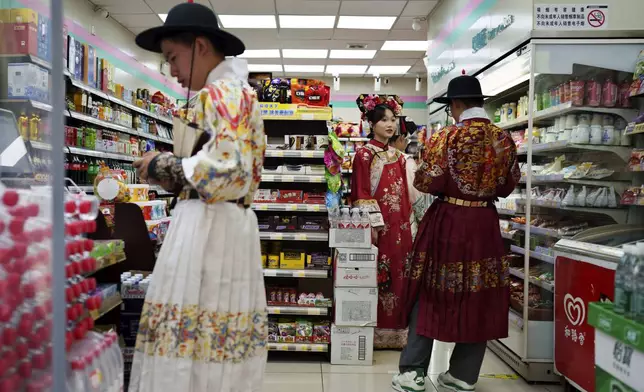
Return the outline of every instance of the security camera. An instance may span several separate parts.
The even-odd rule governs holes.
[[[110,17],[110,12],[105,9],[100,7],[96,7],[94,10],[97,14],[98,13],[101,17],[106,19]]]
[[[387,85],[389,84],[389,78],[385,78],[384,80],[384,84]]]
[[[412,29],[415,31],[419,31],[422,29],[422,25],[421,22],[423,22],[427,20],[426,16],[422,18],[414,18],[412,24]]]

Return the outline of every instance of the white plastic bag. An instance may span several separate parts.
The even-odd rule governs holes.
[[[574,206],[575,204],[575,192],[574,185],[570,185],[570,187],[562,201],[562,205],[565,207],[566,206]]]
[[[586,198],[588,193],[586,187],[587,186],[582,186],[582,188],[580,192],[576,195],[575,201],[575,205],[581,207],[585,207],[586,205]]]
[[[614,188],[614,187],[611,186],[609,189],[608,194],[608,207],[611,208],[617,208],[618,204],[617,203],[616,192]]]

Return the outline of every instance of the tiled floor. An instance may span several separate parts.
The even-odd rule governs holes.
[[[391,379],[393,374],[397,372],[397,367],[399,352],[387,351],[377,351],[375,355],[374,366],[369,367],[355,366],[334,366],[327,363],[321,362],[269,361],[266,372],[264,392],[391,392]],[[563,388],[557,385],[530,385],[521,379],[509,380],[485,377],[485,375],[514,374],[513,370],[494,354],[488,350],[481,372],[482,376],[477,385],[477,392],[562,392]],[[433,383],[428,383],[427,392],[437,392],[433,385],[439,373],[447,369],[452,345],[436,342],[430,367],[430,378]]]

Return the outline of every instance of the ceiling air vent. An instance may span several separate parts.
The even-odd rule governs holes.
[[[347,48],[350,49],[366,49],[368,45],[367,44],[353,43],[349,43],[351,44],[347,44]]]

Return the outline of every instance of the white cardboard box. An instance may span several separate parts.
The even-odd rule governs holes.
[[[335,324],[343,326],[375,327],[377,322],[378,288],[344,287],[336,287],[334,291],[335,299]]]
[[[345,229],[331,228],[329,236],[329,246],[333,248],[360,248],[367,249],[371,248],[371,229]]]
[[[331,330],[331,364],[336,365],[358,365],[369,366],[373,365],[374,327],[349,327],[337,326],[333,324]]]
[[[377,268],[378,248],[373,245],[369,248],[337,248],[335,252],[335,264],[337,267],[350,268]]]
[[[335,278],[335,287],[363,287],[372,288],[377,287],[377,268],[351,268],[339,267],[336,263],[336,268],[334,276]]]

